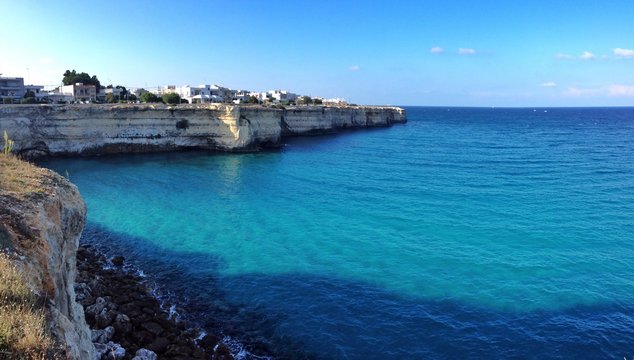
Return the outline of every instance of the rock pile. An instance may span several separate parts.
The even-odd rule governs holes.
[[[97,359],[128,359],[139,360],[170,359],[199,359],[232,360],[231,352],[219,336],[209,335],[200,338],[197,330],[190,329],[185,321],[177,321],[162,309],[159,302],[142,283],[142,278],[122,269],[125,259],[121,257],[114,258],[111,262],[114,266],[104,267],[108,263],[105,257],[96,253],[89,246],[80,246],[77,255],[78,274],[75,289],[78,302],[84,306],[86,320],[91,328],[92,340],[95,345]]]

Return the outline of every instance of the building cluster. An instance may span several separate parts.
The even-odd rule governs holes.
[[[114,98],[122,100],[130,100],[130,94],[134,94],[136,99],[140,99],[142,93],[148,91],[142,88],[133,88],[124,93],[124,89],[109,86],[98,88],[94,85],[79,83],[68,85],[62,85],[50,90],[44,90],[44,86],[25,85],[22,77],[0,77],[0,103],[9,98],[13,102],[19,102],[28,94],[38,102],[61,103],[73,103],[77,102],[88,103],[106,101],[109,93]],[[236,90],[216,85],[182,86],[168,85],[149,90],[159,97],[168,93],[177,93],[181,99],[191,104],[202,103],[231,103],[238,104],[257,101],[261,103],[288,104],[298,102],[302,96],[285,90],[272,90],[264,92],[256,92],[245,90]],[[314,98],[327,105],[343,105],[347,104],[344,99],[336,98],[330,99]]]

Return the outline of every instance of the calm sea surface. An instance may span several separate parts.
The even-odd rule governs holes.
[[[282,150],[253,154],[186,153],[57,160],[43,164],[65,174],[78,186],[88,206],[88,222],[82,241],[124,256],[152,278],[163,292],[200,323],[249,342],[261,342],[284,357],[339,359],[527,358],[632,358],[634,354],[634,108],[550,109],[489,109],[408,107],[408,123],[389,128],[346,132],[331,136],[289,139]]]

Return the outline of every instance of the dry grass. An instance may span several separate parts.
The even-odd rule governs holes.
[[[31,163],[19,160],[16,156],[0,154],[0,193],[8,194],[20,199],[31,193],[42,193],[44,188],[42,182],[42,170]]]
[[[0,253],[0,359],[38,360],[43,359],[53,359],[60,358],[60,352],[55,350],[54,342],[46,331],[46,322],[44,309],[38,302],[38,297],[30,291],[26,284],[24,275],[5,254]]]

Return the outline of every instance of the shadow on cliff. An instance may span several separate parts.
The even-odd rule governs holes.
[[[81,242],[91,244],[111,255],[124,254],[129,261],[143,270],[177,301],[189,317],[208,329],[218,329],[243,341],[260,354],[274,354],[277,358],[367,359],[438,358],[601,358],[631,356],[634,336],[634,304],[602,304],[547,311],[518,312],[487,308],[459,301],[408,298],[366,283],[316,274],[250,274],[219,276],[224,260],[209,253],[178,252],[158,247],[145,239],[111,231],[89,222]]]

